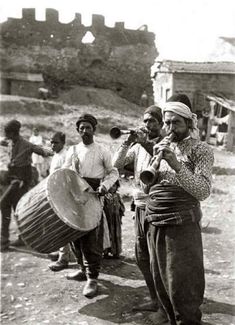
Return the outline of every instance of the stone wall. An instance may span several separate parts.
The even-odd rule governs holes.
[[[12,71],[38,73],[43,73],[45,85],[55,92],[73,85],[91,86],[101,88],[107,88],[113,90],[123,97],[138,104],[143,90],[147,90],[148,95],[152,97],[152,84],[150,76],[150,70],[157,55],[157,51],[154,43],[155,35],[147,30],[135,30],[125,29],[124,23],[118,21],[113,28],[107,27],[103,16],[93,14],[91,26],[86,27],[81,22],[81,14],[76,14],[74,20],[66,24],[58,22],[58,11],[51,9],[46,9],[46,21],[35,21],[35,9],[22,9],[23,19],[10,18],[5,22],[1,24],[1,66],[3,71]],[[81,41],[88,31],[96,38],[92,44],[85,44]]]

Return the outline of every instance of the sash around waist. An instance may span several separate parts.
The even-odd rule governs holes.
[[[31,165],[28,165],[19,167],[11,166],[8,169],[8,176],[9,180],[16,179],[22,180],[26,183],[30,183],[32,179],[32,167]]]
[[[199,205],[200,207],[199,201],[187,192],[182,188],[178,186],[174,185],[163,185],[159,184],[152,187],[150,193],[149,198],[147,202],[146,211],[147,215],[156,214],[173,213],[185,210],[191,209]]]
[[[82,177],[86,180],[86,181],[92,188],[94,191],[97,190],[97,189],[100,185],[101,179],[95,178]]]

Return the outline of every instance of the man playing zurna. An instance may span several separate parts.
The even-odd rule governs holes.
[[[135,208],[135,254],[137,263],[144,277],[150,293],[151,300],[132,307],[134,311],[156,311],[159,307],[158,299],[155,290],[152,276],[149,265],[149,256],[144,222],[145,216],[145,208],[148,195],[143,192],[140,179],[140,173],[147,168],[153,155],[153,148],[155,144],[162,140],[161,132],[162,124],[162,113],[160,107],[153,105],[144,110],[143,123],[145,127],[145,132],[144,133],[140,130],[130,134],[117,151],[114,156],[113,163],[115,167],[119,168],[119,169],[129,165],[133,165],[135,180],[135,187],[133,193]]]
[[[63,166],[65,168],[71,168],[79,173],[99,195],[104,195],[118,179],[119,175],[117,169],[112,166],[111,153],[105,148],[94,141],[94,134],[96,129],[97,121],[93,115],[89,114],[85,114],[80,116],[76,123],[76,128],[82,139],[82,142],[69,148],[66,156],[66,160]],[[82,270],[79,270],[72,274],[67,276],[66,278],[81,281],[87,278],[87,282],[82,293],[87,297],[93,297],[97,292],[97,279],[99,274],[103,250],[103,217],[99,226],[83,236],[73,243],[76,258],[81,261]]]
[[[162,151],[162,158],[157,175],[157,178],[151,186],[149,192],[149,200],[146,207],[146,219],[148,231],[148,243],[151,269],[157,294],[166,312],[171,325],[201,325],[201,315],[200,306],[203,301],[205,283],[204,276],[203,253],[200,223],[202,215],[199,201],[206,199],[210,195],[211,185],[212,167],[214,159],[212,150],[206,143],[199,141],[196,117],[190,110],[190,102],[186,95],[175,95],[170,98],[163,110],[164,127],[167,135],[173,133],[173,139],[170,144],[166,138],[154,146],[158,154]],[[155,325],[159,323],[161,315],[157,313],[151,315]],[[186,98],[188,105],[184,103]]]

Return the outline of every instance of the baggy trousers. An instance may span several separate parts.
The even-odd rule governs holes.
[[[81,266],[82,270],[85,270],[87,277],[93,279],[97,279],[100,271],[102,257],[103,249],[103,215],[101,221],[98,227],[84,235],[75,241],[71,243],[71,247],[78,262]]]
[[[15,211],[16,206],[21,197],[28,191],[28,186],[24,185],[21,188],[18,183],[13,185],[11,184],[5,191],[2,196],[1,207],[2,222],[1,223],[1,244],[4,245],[8,245],[9,243],[9,230],[11,218],[11,215],[12,209]]]
[[[152,275],[150,268],[150,258],[148,248],[146,232],[145,227],[145,210],[140,208],[136,206],[135,211],[135,237],[136,235],[135,242],[135,252],[136,260],[137,264],[143,275],[146,283],[149,290],[151,299],[155,302],[159,301],[158,300],[154,285],[154,283]]]
[[[172,325],[197,325],[201,324],[201,316],[200,306],[203,302],[203,298],[205,285],[203,259],[203,252],[202,245],[201,230],[198,222],[196,223],[191,222],[190,224],[171,226],[155,226],[150,223],[148,225],[148,232],[147,237],[150,256],[150,263],[156,291]]]

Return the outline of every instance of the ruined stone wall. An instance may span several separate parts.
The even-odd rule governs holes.
[[[1,24],[1,69],[8,72],[13,71],[21,72],[42,73],[47,86],[55,91],[74,85],[91,86],[101,88],[107,88],[113,90],[123,97],[138,104],[143,90],[147,90],[148,95],[152,96],[152,84],[150,76],[150,69],[157,55],[157,51],[154,42],[155,38],[154,34],[145,30],[133,30],[125,29],[124,23],[116,23],[113,29],[105,26],[104,16],[92,15],[92,25],[87,27],[81,23],[81,14],[76,14],[74,20],[68,24],[60,23],[58,19],[58,12],[53,9],[46,9],[46,21],[35,21],[35,9],[23,9],[23,19],[10,18],[5,22]],[[92,44],[82,44],[82,39],[89,30],[95,38]]]

